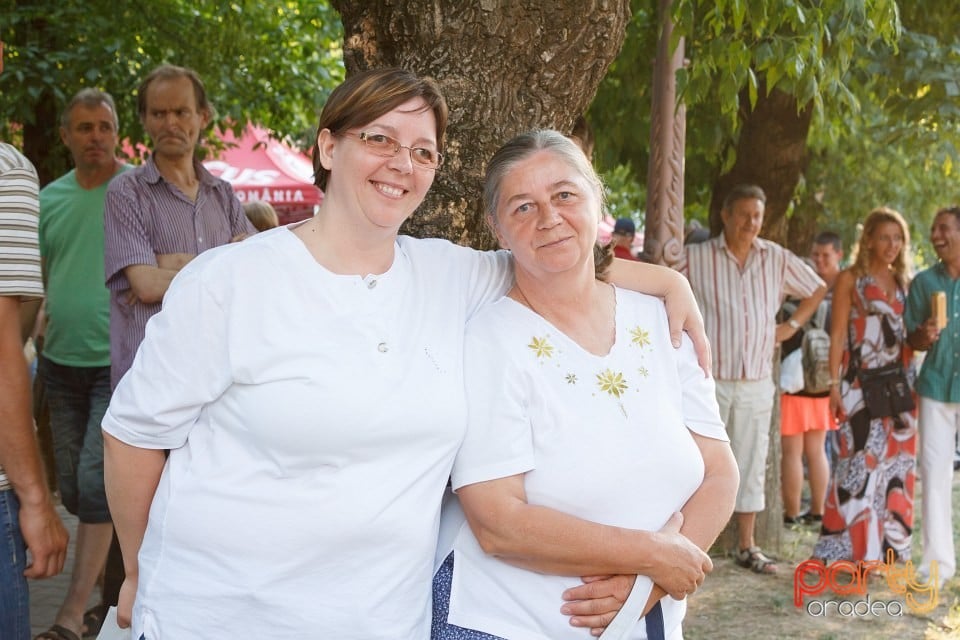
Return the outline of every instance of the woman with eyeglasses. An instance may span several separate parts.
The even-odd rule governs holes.
[[[505,294],[514,280],[508,252],[478,252],[443,240],[398,236],[398,229],[420,204],[441,165],[447,106],[435,83],[397,68],[354,74],[332,93],[321,115],[314,155],[317,183],[326,193],[317,216],[297,225],[267,231],[230,248],[206,252],[180,273],[165,297],[163,311],[152,320],[132,368],[118,386],[104,420],[107,493],[128,571],[119,606],[120,624],[132,624],[134,638],[423,638],[430,637],[432,575],[442,494],[467,424],[462,370],[465,322],[480,308]],[[614,279],[678,301],[679,316],[700,317],[684,280],[667,269],[638,264],[615,266]]]

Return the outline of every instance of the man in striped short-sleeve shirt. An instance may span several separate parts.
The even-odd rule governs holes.
[[[28,578],[41,578],[59,574],[64,564],[68,535],[52,504],[35,439],[31,409],[29,376],[23,352],[24,326],[21,315],[21,303],[43,297],[37,234],[37,223],[39,210],[37,175],[31,163],[11,145],[0,142],[0,533],[0,639],[27,640],[30,636]],[[26,547],[31,551],[32,563],[26,565]]]
[[[720,235],[696,245],[688,245],[677,268],[687,276],[703,313],[707,335],[713,347],[713,370],[721,413],[726,424],[740,472],[740,483],[735,510],[738,533],[737,563],[758,573],[775,573],[778,567],[754,543],[755,514],[764,509],[764,484],[770,422],[776,388],[772,378],[772,363],[776,345],[794,334],[812,315],[826,292],[825,283],[796,255],[777,244],[758,237],[762,225],[766,199],[763,189],[750,185],[742,185],[734,188],[725,200],[721,212],[723,230]],[[796,313],[788,322],[776,324],[776,313],[787,295],[801,300]]]

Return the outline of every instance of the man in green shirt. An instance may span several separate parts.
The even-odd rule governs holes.
[[[84,610],[104,567],[114,531],[104,491],[102,434],[100,424],[110,398],[109,293],[104,283],[104,200],[108,181],[128,167],[115,156],[119,125],[112,97],[95,89],[85,89],[76,94],[62,113],[60,137],[72,154],[75,169],[41,189],[39,233],[46,292],[46,332],[38,370],[45,385],[50,414],[59,487],[64,508],[79,518],[71,583],[51,629],[43,637],[61,639],[98,630],[84,628]]]
[[[939,260],[937,264],[919,273],[911,283],[904,317],[910,345],[915,349],[928,351],[916,383],[916,390],[919,396],[920,475],[923,486],[921,505],[923,557],[919,572],[924,576],[930,576],[936,570],[939,586],[955,574],[956,560],[953,538],[951,493],[955,444],[960,422],[960,296],[960,206],[938,210],[931,228],[930,239]],[[939,322],[932,310],[932,296],[942,292],[946,307],[945,321],[942,313]]]

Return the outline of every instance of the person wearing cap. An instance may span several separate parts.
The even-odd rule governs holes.
[[[637,260],[631,248],[636,232],[635,223],[630,218],[618,218],[615,223],[611,240],[613,244],[614,253],[615,257],[624,259]]]

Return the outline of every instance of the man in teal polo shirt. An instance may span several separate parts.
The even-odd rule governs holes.
[[[85,614],[85,608],[103,570],[114,531],[105,495],[103,469],[103,444],[100,424],[110,399],[109,293],[104,283],[104,201],[108,182],[128,167],[115,156],[118,143],[118,120],[112,97],[97,89],[83,89],[66,106],[61,121],[60,136],[71,153],[75,168],[40,191],[39,241],[47,296],[45,338],[39,365],[49,407],[59,488],[64,507],[79,518],[71,583],[47,637],[96,635],[105,610],[102,605]]]
[[[939,586],[955,574],[956,561],[953,537],[951,495],[955,441],[960,423],[960,206],[938,210],[931,228],[930,239],[939,260],[937,264],[919,273],[911,284],[904,316],[910,345],[915,349],[928,351],[916,383],[916,390],[919,396],[920,475],[923,486],[921,505],[923,556],[920,573],[927,577],[936,569]],[[932,310],[931,297],[938,292],[945,293],[946,309],[946,326],[939,326]]]

